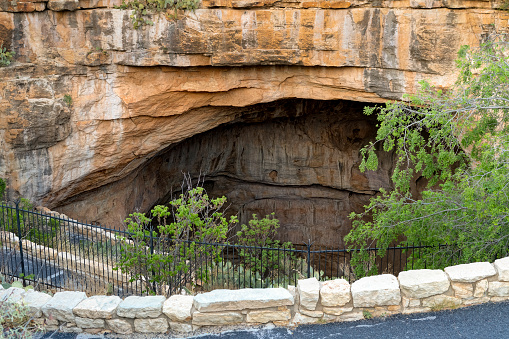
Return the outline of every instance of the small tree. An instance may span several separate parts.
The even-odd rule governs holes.
[[[131,239],[123,238],[120,259],[117,266],[122,272],[131,274],[131,280],[143,279],[147,283],[148,289],[151,293],[170,293],[169,289],[175,289],[198,280],[207,281],[209,272],[201,267],[202,261],[220,261],[219,255],[222,248],[212,244],[223,243],[227,241],[228,232],[237,222],[237,217],[233,216],[228,219],[224,216],[226,197],[222,197],[214,199],[209,198],[202,186],[193,187],[190,176],[186,176],[183,185],[183,192],[179,197],[170,201],[169,206],[158,205],[152,209],[151,214],[157,221],[157,227],[151,227],[152,220],[143,213],[133,213],[124,221]]]
[[[509,35],[495,34],[490,36],[476,50],[463,45],[458,55],[459,77],[454,87],[444,92],[422,81],[419,95],[410,97],[408,102],[390,102],[383,108],[377,108],[380,123],[375,142],[362,149],[363,160],[360,167],[362,171],[376,169],[378,165],[377,153],[381,151],[395,151],[397,161],[392,177],[395,188],[391,192],[382,190],[381,194],[371,199],[363,213],[352,213],[353,228],[346,238],[351,247],[367,247],[375,243],[383,250],[379,252],[383,257],[385,247],[404,238],[410,242],[422,242],[436,247],[413,258],[414,267],[421,265],[426,261],[427,267],[441,267],[450,264],[481,260],[491,260],[498,255],[506,255],[509,244],[509,108]],[[410,194],[410,182],[419,176],[426,178],[430,182],[419,200]],[[367,252],[361,251],[354,260],[362,261],[367,258]],[[365,114],[372,114],[375,109],[366,107]],[[440,248],[439,254],[437,245],[445,243],[451,245]]]
[[[281,243],[279,240],[274,240],[279,226],[279,220],[274,217],[274,213],[272,213],[259,220],[256,214],[252,214],[252,218],[247,225],[243,224],[240,231],[237,234],[237,243],[244,247],[240,249],[239,254],[243,259],[243,264],[253,272],[258,274],[262,280],[266,280],[268,285],[277,277],[288,277],[294,272],[295,256],[291,251],[286,251],[294,248],[290,242]]]

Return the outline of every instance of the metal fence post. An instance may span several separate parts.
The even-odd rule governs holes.
[[[20,252],[21,260],[21,269],[23,277],[23,286],[26,286],[25,275],[25,270],[23,254],[22,236],[21,232],[20,215],[19,204],[19,200],[17,200],[15,204],[16,208],[16,215],[18,232],[18,236]]]
[[[153,238],[153,228],[154,227],[150,226],[150,247],[151,261],[153,258],[154,249]],[[155,276],[155,270],[152,270],[152,278],[154,279],[153,284],[153,292],[157,293],[156,287]]]
[[[311,253],[311,248],[312,244],[311,242],[307,244],[306,243],[307,249],[307,278],[310,278],[311,276],[311,261],[310,257]]]

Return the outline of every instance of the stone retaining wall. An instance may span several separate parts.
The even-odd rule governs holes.
[[[188,334],[203,326],[252,325],[271,323],[277,326],[294,326],[305,324],[360,320],[367,316],[380,317],[401,313],[406,314],[461,307],[490,301],[495,302],[509,299],[509,256],[493,263],[481,262],[448,267],[443,270],[416,270],[401,272],[398,277],[388,274],[362,278],[350,284],[344,279],[320,282],[314,278],[300,280],[296,287],[261,289],[217,290],[195,296],[175,295],[168,298],[161,296],[131,296],[122,300],[119,296],[97,296],[87,297],[84,292],[59,292],[52,296],[39,292],[12,287],[0,292],[0,298],[9,301],[22,301],[28,305],[37,322],[43,323],[47,330],[59,330],[65,332],[113,332],[121,334],[137,333],[164,333],[170,331]]]

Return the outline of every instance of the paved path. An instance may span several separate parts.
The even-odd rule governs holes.
[[[221,334],[205,334],[197,335],[190,338],[209,339],[318,339],[420,339],[428,338],[439,339],[473,338],[478,339],[509,339],[509,302],[493,303],[474,306],[451,311],[446,311],[409,315],[399,315],[383,319],[364,320],[350,323],[337,323],[322,325],[315,325],[301,326],[293,330],[284,328],[254,329],[233,331]],[[53,335],[51,339],[79,339],[116,338],[112,335],[81,335],[57,333]],[[121,338],[177,338],[167,335],[130,335],[117,337]],[[48,334],[38,339],[49,338],[52,334]]]
[[[40,277],[44,282],[56,287],[63,287],[67,279],[72,276],[72,272],[65,267],[60,267],[55,264],[53,264],[46,260],[33,256],[28,256],[25,252],[23,258],[24,260],[25,276],[33,275],[37,281]],[[5,273],[20,277],[22,272],[21,265],[21,256],[18,250],[4,248],[0,250],[0,262],[4,267]]]

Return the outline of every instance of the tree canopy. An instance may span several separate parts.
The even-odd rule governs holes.
[[[446,265],[477,260],[492,260],[496,255],[507,255],[509,244],[509,34],[493,34],[486,37],[478,48],[463,46],[458,53],[457,64],[459,75],[455,85],[447,90],[442,90],[422,81],[418,94],[407,97],[404,102],[388,102],[385,107],[367,107],[364,112],[369,115],[376,112],[379,123],[376,140],[362,149],[363,160],[360,167],[361,171],[376,170],[378,166],[378,153],[392,150],[396,156],[396,164],[392,176],[394,189],[390,191],[381,190],[380,194],[372,198],[363,213],[352,213],[353,229],[345,239],[353,247],[367,247],[375,244],[381,248],[403,241],[430,245],[449,244],[439,250],[435,247],[421,254],[421,259],[413,258],[414,267],[427,263],[427,267],[442,267]],[[427,179],[428,185],[418,198],[410,193],[411,182],[421,176]],[[361,252],[354,261],[367,259],[367,253]]]

